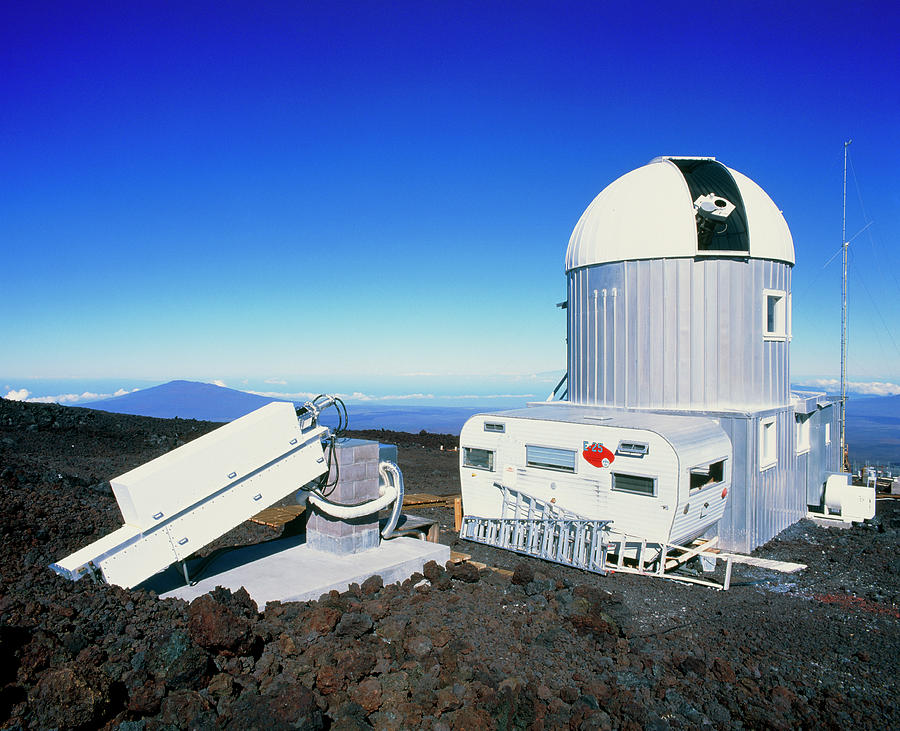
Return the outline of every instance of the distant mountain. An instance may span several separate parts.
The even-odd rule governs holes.
[[[180,418],[222,422],[232,421],[272,401],[280,400],[202,382],[177,380],[116,397],[81,404],[77,406],[111,412],[165,418]],[[351,429],[387,429],[416,432],[424,429],[431,432],[458,433],[466,419],[473,414],[492,409],[481,407],[410,407],[351,404],[348,407]],[[322,415],[321,423],[334,428],[337,420],[334,410],[328,409]]]
[[[349,404],[348,408],[350,429],[385,429],[416,433],[423,430],[433,433],[459,434],[466,420],[474,414],[500,410],[499,408],[458,407],[446,406],[433,407],[427,406],[366,406],[359,404]],[[331,412],[326,412],[322,422],[332,426]]]
[[[202,382],[178,380],[136,391],[124,395],[77,405],[108,412],[167,418],[175,417],[220,422],[232,421],[273,401],[280,400]]]

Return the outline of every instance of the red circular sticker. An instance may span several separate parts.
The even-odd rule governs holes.
[[[606,468],[614,461],[615,457],[613,453],[606,447],[599,443],[593,443],[585,448],[582,453],[585,460],[595,467]]]

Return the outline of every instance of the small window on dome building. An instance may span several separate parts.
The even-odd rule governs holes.
[[[788,298],[785,291],[765,289],[763,293],[764,306],[763,311],[763,334],[765,340],[786,340],[788,335]]]

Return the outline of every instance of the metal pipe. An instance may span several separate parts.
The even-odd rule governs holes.
[[[842,299],[841,332],[841,357],[840,361],[841,375],[840,429],[841,469],[845,469],[846,441],[845,432],[846,424],[847,376],[847,359],[848,285],[848,249],[849,243],[846,238],[846,188],[848,148],[853,140],[848,140],[844,145],[844,154],[842,224]]]
[[[379,489],[380,494],[379,498],[363,503],[352,505],[344,505],[331,502],[315,492],[309,492],[309,502],[331,517],[343,520],[348,520],[363,517],[379,511],[397,500],[399,496],[399,489],[393,485],[382,484]]]
[[[379,472],[386,484],[391,477],[393,487],[397,490],[398,495],[394,502],[393,509],[386,525],[381,534],[382,538],[386,539],[390,538],[394,530],[401,515],[404,495],[404,485],[402,473],[397,465],[389,461],[382,461],[379,465]]]

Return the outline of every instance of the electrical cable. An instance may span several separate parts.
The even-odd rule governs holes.
[[[324,497],[328,497],[334,490],[340,478],[340,464],[335,458],[335,449],[337,440],[341,439],[349,427],[349,416],[347,408],[343,400],[336,396],[329,396],[325,394],[318,394],[312,401],[307,402],[312,409],[317,420],[322,410],[334,405],[338,420],[336,426],[325,440],[324,450],[326,461],[326,472],[316,480],[300,488],[308,492],[316,490]],[[305,413],[311,410],[305,406],[297,413]],[[324,399],[329,402],[320,406],[320,399]],[[334,468],[333,479],[330,479]]]

